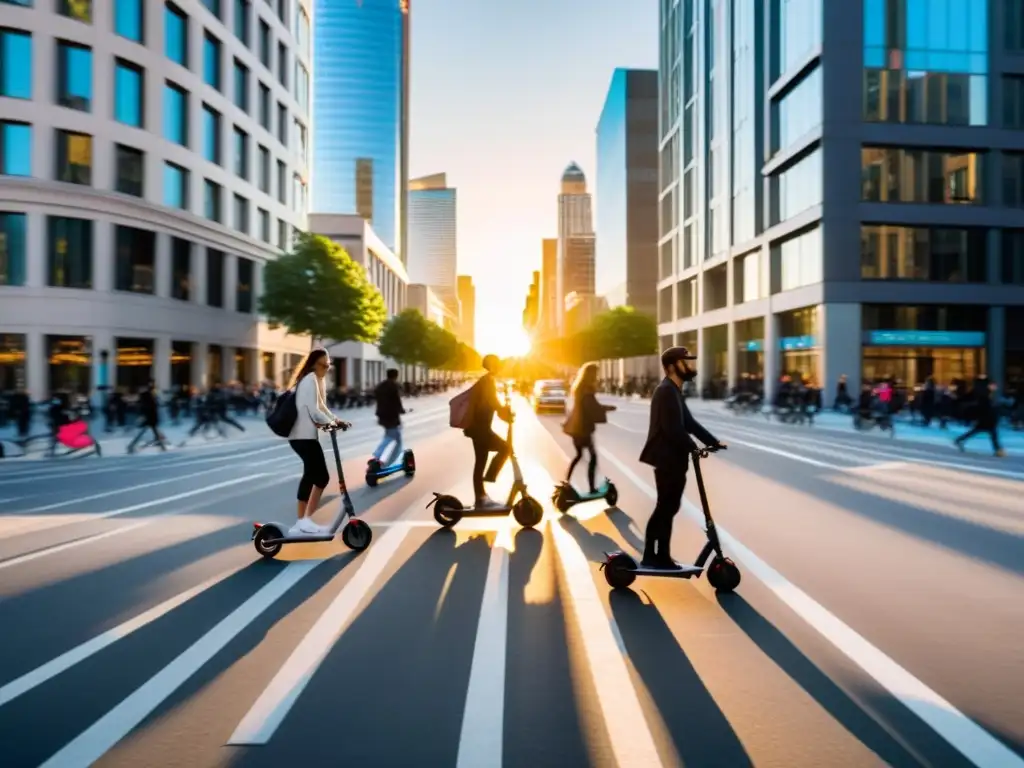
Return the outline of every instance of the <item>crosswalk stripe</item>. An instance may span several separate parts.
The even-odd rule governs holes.
[[[40,768],[88,768],[125,737],[232,640],[323,561],[311,560],[289,563],[269,582],[158,673],[45,762]]]

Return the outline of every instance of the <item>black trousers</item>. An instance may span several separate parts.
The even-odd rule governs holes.
[[[289,440],[292,450],[301,458],[303,466],[303,473],[299,483],[297,494],[297,500],[301,502],[308,502],[314,486],[324,490],[329,481],[329,473],[321,444],[317,439]]]
[[[654,469],[657,496],[655,508],[646,527],[644,559],[667,559],[671,557],[670,550],[673,525],[673,519],[680,509],[686,481],[687,464],[678,467]]]
[[[573,437],[573,443],[575,450],[575,456],[571,461],[566,474],[566,481],[571,483],[571,477],[576,467],[582,458],[584,449],[589,451],[589,461],[587,469],[587,474],[590,491],[596,488],[595,484],[597,464],[597,457],[592,434],[585,437]]]
[[[474,455],[473,486],[476,499],[479,499],[485,495],[484,482],[492,483],[496,481],[499,474],[510,454],[510,449],[506,441],[489,430],[486,434],[472,436]],[[493,451],[495,455],[485,473],[488,456]]]
[[[962,444],[976,435],[983,433],[988,433],[994,451],[1002,450],[998,434],[998,422],[990,421],[981,422],[979,421],[969,430],[956,439],[956,443]]]

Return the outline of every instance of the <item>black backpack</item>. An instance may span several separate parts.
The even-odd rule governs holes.
[[[266,423],[273,433],[281,437],[288,437],[297,421],[298,415],[294,389],[290,389],[280,396],[266,418]]]

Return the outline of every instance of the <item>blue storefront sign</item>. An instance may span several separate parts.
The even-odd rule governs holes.
[[[763,352],[763,340],[757,339],[759,340],[750,340],[742,344],[741,347],[744,351],[751,352]]]
[[[813,336],[800,336],[796,337],[785,337],[779,340],[779,349],[785,351],[791,351],[811,349],[816,346],[816,338]],[[764,342],[760,339],[756,340],[749,340],[740,344],[741,350],[749,352],[764,352]]]
[[[866,333],[864,343],[870,346],[910,346],[933,347],[984,347],[986,343],[986,334],[982,332],[878,330]]]

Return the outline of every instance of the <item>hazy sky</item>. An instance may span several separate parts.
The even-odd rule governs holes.
[[[557,233],[557,193],[562,170],[574,159],[585,170],[591,192],[594,186],[594,133],[611,75],[616,67],[657,68],[657,0],[413,0],[412,5],[411,176],[447,172],[449,185],[458,189],[458,272],[473,275],[477,288],[477,346],[486,354],[489,340],[501,346],[510,326],[518,326],[532,271],[540,268],[541,239]]]

